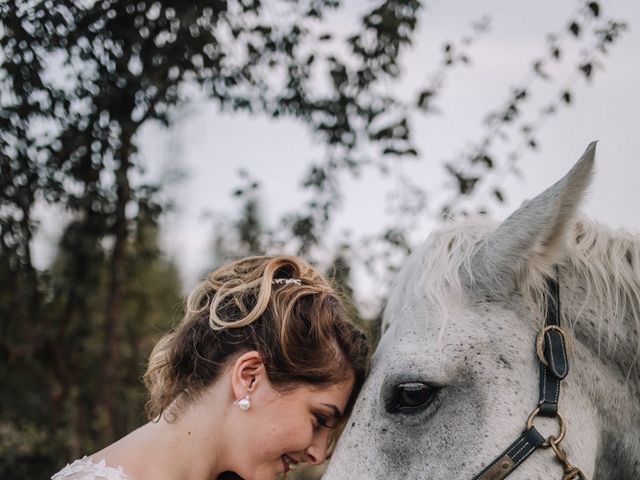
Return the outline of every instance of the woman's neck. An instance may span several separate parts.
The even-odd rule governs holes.
[[[104,460],[111,467],[121,466],[127,476],[134,480],[214,480],[228,468],[223,459],[228,458],[225,449],[225,444],[218,439],[224,438],[224,421],[223,412],[216,413],[211,406],[217,404],[202,399],[179,413],[175,422],[169,422],[163,418],[156,422],[150,422],[136,430],[92,456],[94,461]]]

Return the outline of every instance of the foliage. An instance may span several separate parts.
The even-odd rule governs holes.
[[[343,56],[333,53],[328,58],[330,66],[341,65],[338,81],[334,86],[358,93],[348,98],[346,112],[357,112],[346,116],[345,138],[338,143],[333,135],[328,142],[325,160],[311,164],[302,184],[311,193],[309,202],[286,213],[274,224],[262,224],[253,237],[261,240],[250,249],[236,239],[234,225],[241,225],[250,203],[254,217],[259,205],[260,181],[252,178],[252,189],[240,188],[235,193],[241,205],[239,218],[216,218],[216,256],[229,257],[232,249],[237,257],[251,252],[290,250],[318,259],[327,256],[327,230],[337,208],[342,204],[344,175],[357,175],[365,168],[376,168],[386,174],[394,163],[420,155],[413,141],[413,125],[419,116],[439,114],[439,100],[445,88],[447,78],[461,68],[468,68],[472,63],[470,52],[472,45],[489,31],[489,21],[486,17],[473,24],[469,34],[458,40],[448,40],[443,43],[440,62],[423,85],[415,91],[394,93],[383,85],[402,81],[399,55],[409,48],[419,19],[420,5],[414,5],[402,13],[411,12],[411,21],[401,16],[395,31],[400,37],[393,45],[382,47],[378,44],[387,41],[384,33],[376,30],[369,53],[385,50],[389,56],[385,62],[363,54],[362,44],[367,34],[348,35],[346,48],[334,48],[332,52],[347,52]],[[591,82],[609,51],[626,29],[626,23],[605,16],[599,2],[578,1],[564,31],[548,33],[540,55],[531,61],[529,70],[507,95],[503,104],[486,115],[481,136],[451,158],[440,161],[448,178],[448,197],[435,204],[428,192],[411,178],[403,177],[389,204],[395,216],[394,223],[381,225],[380,231],[360,237],[347,236],[333,250],[347,250],[351,263],[363,268],[381,284],[388,284],[399,263],[413,248],[409,235],[412,227],[422,218],[440,219],[473,213],[487,213],[492,204],[506,202],[502,185],[508,175],[520,175],[518,161],[527,150],[537,150],[540,144],[539,130],[554,115],[574,102],[573,90],[580,81]],[[360,28],[370,33],[384,11],[395,8],[390,1],[363,16]],[[562,63],[575,64],[568,78],[553,78],[549,71]],[[535,91],[554,83],[557,92],[551,97],[540,101]],[[358,118],[359,112],[364,112],[360,98],[372,99],[368,105],[382,105]],[[365,74],[368,65],[385,65],[374,75]],[[217,249],[225,244],[234,246],[221,255]],[[584,46],[576,54],[575,44]],[[323,132],[323,125],[311,125]],[[349,101],[357,105],[352,111]]]
[[[1,427],[6,433],[0,446],[0,472],[3,477],[22,473],[26,477],[36,477],[59,468],[62,460],[100,448],[104,443],[105,422],[111,422],[104,402],[103,371],[106,335],[105,300],[108,294],[108,268],[107,249],[84,236],[82,222],[74,219],[65,229],[54,262],[47,271],[39,273],[37,287],[42,296],[42,309],[36,322],[12,314],[3,318],[2,365],[0,369],[5,387],[0,397]],[[130,260],[125,269],[123,308],[121,312],[121,330],[117,336],[119,360],[118,375],[111,396],[118,415],[112,428],[117,432],[129,431],[141,424],[144,401],[140,378],[148,355],[154,343],[179,315],[181,291],[177,268],[158,253],[157,228],[144,214],[138,214],[134,225],[135,231],[127,245]]]

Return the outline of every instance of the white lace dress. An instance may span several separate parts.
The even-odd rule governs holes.
[[[123,472],[122,466],[114,467],[107,466],[104,460],[97,463],[90,458],[86,456],[81,459],[76,460],[52,476],[50,480],[133,480]]]

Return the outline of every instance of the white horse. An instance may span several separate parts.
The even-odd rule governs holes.
[[[448,227],[432,234],[424,245],[409,257],[396,280],[385,311],[382,338],[373,358],[372,370],[332,458],[324,478],[331,480],[413,479],[427,480],[474,479],[550,479],[571,478],[640,480],[640,239],[623,232],[612,232],[575,214],[592,175],[595,144],[590,145],[581,159],[565,177],[512,214],[500,225],[478,220]],[[527,459],[517,458],[522,448],[510,450],[508,457],[478,476],[523,433],[529,415],[539,403],[541,364],[536,353],[536,336],[543,326],[549,302],[555,303],[547,284],[548,278],[558,278],[561,321],[573,346],[568,356],[570,368],[560,392],[558,410],[566,425],[566,437],[558,443],[560,418],[531,417],[531,423],[544,439],[552,436],[553,448],[536,448]],[[558,461],[554,452],[566,453],[567,464]],[[570,472],[570,466],[580,467],[583,476]]]

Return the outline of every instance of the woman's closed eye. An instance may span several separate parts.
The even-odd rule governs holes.
[[[314,419],[313,422],[314,430],[318,430],[324,428],[330,429],[334,427],[334,420],[333,416],[328,416],[324,414],[316,413],[312,415]]]
[[[342,411],[338,409],[335,405],[323,403],[321,407],[317,410],[312,410],[313,416],[313,421],[314,429],[317,430],[324,428],[331,429],[337,426],[343,415]]]
[[[317,430],[321,428],[330,428],[328,424],[328,418],[321,414],[315,414],[313,415],[314,419],[314,429]]]

